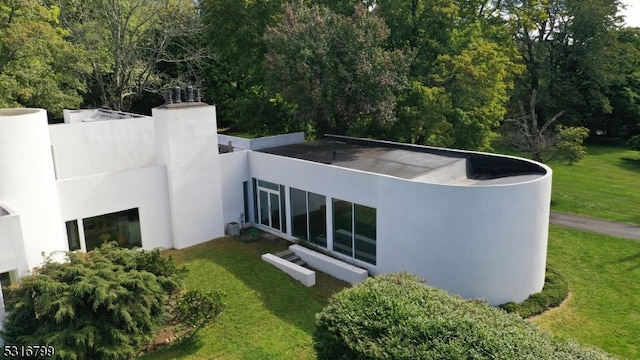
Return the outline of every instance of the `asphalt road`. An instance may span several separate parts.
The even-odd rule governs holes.
[[[640,241],[640,226],[636,225],[615,222],[596,219],[570,214],[551,212],[550,219],[550,223],[556,225],[603,234]]]

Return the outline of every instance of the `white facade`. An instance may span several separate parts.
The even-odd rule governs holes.
[[[429,283],[468,298],[484,298],[494,305],[510,301],[520,301],[543,288],[545,270],[552,171],[546,166],[523,159],[460,151],[407,146],[393,153],[385,150],[402,144],[336,138],[332,141],[359,144],[371,150],[366,153],[339,153],[354,163],[335,162],[337,151],[325,161],[296,158],[298,151],[315,152],[313,145],[293,151],[288,146],[305,145],[303,133],[249,140],[217,135],[215,107],[199,103],[184,103],[155,108],[151,117],[91,110],[65,112],[65,124],[47,125],[43,109],[0,110],[0,275],[10,273],[12,282],[42,262],[42,254],[79,249],[86,250],[108,241],[146,248],[183,248],[221,237],[229,223],[258,227],[287,239],[295,239],[302,218],[311,229],[311,213],[316,215],[314,228],[326,251],[355,265],[369,269],[370,274],[407,271],[427,279]],[[536,170],[532,173],[499,174],[485,179],[482,174],[496,172],[506,163]],[[356,211],[368,211],[371,236],[361,235]],[[337,201],[351,205],[352,228],[336,213]],[[351,257],[336,238],[340,236],[351,239]],[[357,242],[368,247],[364,255],[357,255]],[[275,147],[294,153],[292,157],[276,153]],[[222,153],[218,149],[227,148],[230,142],[232,152]],[[417,173],[399,175],[403,170]]]
[[[533,293],[540,291],[544,283],[551,184],[551,172],[533,181],[495,186],[454,186],[413,181],[267,154],[252,152],[250,156],[250,171],[253,177],[327,196],[327,210],[333,198],[349,201],[377,209],[377,261],[375,266],[362,261],[351,259],[356,265],[367,268],[371,274],[406,271],[423,277],[431,284],[467,298],[483,298],[495,305],[511,301],[521,302]],[[327,228],[333,228],[332,217],[328,213]],[[331,231],[328,231],[328,249],[332,248]]]
[[[31,109],[1,109],[0,114],[0,201],[4,202],[20,217],[22,237],[22,242],[26,252],[25,257],[27,268],[17,268],[21,276],[26,270],[42,264],[43,256],[65,248],[66,242],[63,231],[60,213],[59,203],[47,123],[47,116],[45,110]],[[10,239],[0,239],[3,243]],[[0,269],[4,265],[0,263]]]

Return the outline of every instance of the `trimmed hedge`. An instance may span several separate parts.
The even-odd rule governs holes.
[[[316,317],[316,330],[314,334],[314,344],[319,359],[365,359],[369,360],[386,359],[609,359],[609,355],[600,350],[588,348],[562,340],[542,331],[534,324],[522,320],[519,316],[508,314],[500,309],[491,307],[485,302],[474,300],[469,301],[448,294],[444,291],[424,284],[422,280],[412,275],[404,273],[378,276],[335,294],[328,305]]]
[[[559,306],[567,297],[569,293],[569,285],[562,275],[550,267],[547,267],[544,287],[541,292],[533,294],[522,303],[509,302],[498,306],[509,313],[515,313],[519,315],[523,318],[526,318],[540,314],[551,308]]]

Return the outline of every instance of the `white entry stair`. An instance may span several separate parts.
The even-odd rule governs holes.
[[[289,249],[285,251],[277,254],[266,253],[260,257],[265,261],[278,268],[303,284],[308,287],[315,285],[316,281],[315,271],[309,269],[304,267],[305,263]]]

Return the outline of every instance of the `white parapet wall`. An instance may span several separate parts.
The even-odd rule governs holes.
[[[315,285],[316,281],[316,277],[314,271],[301,266],[283,259],[270,253],[261,255],[262,260],[276,267],[289,275],[303,284],[308,287]]]
[[[69,124],[57,124],[49,126],[49,132],[55,164],[56,175],[58,180],[110,173],[148,167],[156,165],[156,147],[154,133],[154,123],[152,118],[144,117],[121,120],[110,120],[90,122],[81,122]]]
[[[299,245],[292,245],[288,248],[293,252],[311,267],[328,274],[334,277],[352,284],[358,283],[368,278],[368,270],[348,264],[344,262]]]
[[[294,144],[305,142],[305,137],[304,132],[295,132],[297,133],[292,133],[270,136],[251,139],[247,139],[238,137],[221,134],[217,136],[219,144],[226,145],[231,144],[234,150],[257,150]]]

